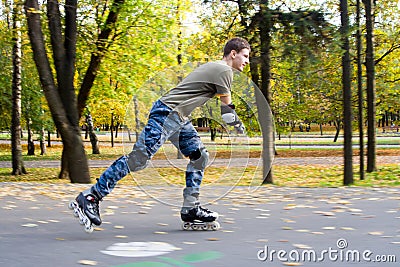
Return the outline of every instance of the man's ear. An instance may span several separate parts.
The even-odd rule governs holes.
[[[237,53],[237,51],[235,50],[231,50],[230,54],[232,59],[234,59],[236,57]]]

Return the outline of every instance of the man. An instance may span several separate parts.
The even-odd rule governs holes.
[[[99,202],[112,191],[118,181],[131,172],[137,171],[145,168],[148,162],[166,140],[170,140],[190,161],[187,166],[186,173],[186,186],[183,191],[183,203],[181,211],[181,219],[185,222],[199,221],[204,222],[214,222],[218,217],[218,213],[201,207],[199,203],[200,186],[208,159],[208,152],[202,143],[198,134],[188,118],[191,112],[215,96],[219,96],[221,103],[221,111],[223,120],[229,125],[234,126],[238,132],[244,132],[244,127],[234,109],[231,99],[231,86],[233,78],[233,70],[242,71],[249,62],[250,44],[242,38],[233,38],[226,43],[222,60],[207,63],[197,68],[175,87],[154,103],[149,115],[148,122],[141,134],[131,153],[118,159],[101,175],[96,184],[89,189],[80,193],[75,200],[76,207],[95,225],[100,225]]]

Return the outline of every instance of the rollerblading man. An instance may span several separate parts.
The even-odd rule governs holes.
[[[237,115],[231,99],[231,86],[233,79],[233,71],[242,71],[249,61],[250,46],[247,41],[241,38],[233,38],[226,43],[222,60],[206,63],[197,68],[186,77],[176,86],[154,103],[149,115],[147,123],[130,153],[117,159],[112,165],[105,170],[96,183],[89,189],[79,194],[75,201],[70,203],[70,208],[74,210],[74,214],[79,217],[81,223],[85,225],[85,229],[89,232],[92,225],[100,225],[99,202],[112,191],[118,181],[129,173],[144,169],[153,156],[165,141],[169,140],[180,150],[182,154],[190,159],[185,172],[186,186],[183,191],[183,204],[181,210],[182,228],[186,230],[190,229],[217,230],[220,225],[216,222],[219,214],[199,206],[200,187],[209,156],[208,152],[201,141],[200,137],[188,118],[194,109],[202,105],[215,96],[219,96],[221,103],[221,112],[222,118],[226,124],[233,126],[238,133],[244,133],[244,125]]]

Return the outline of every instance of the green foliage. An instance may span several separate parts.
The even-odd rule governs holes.
[[[109,124],[112,112],[117,123],[123,123],[124,119],[133,119],[125,113],[135,95],[139,100],[139,121],[143,123],[153,100],[172,87],[176,80],[166,81],[172,76],[158,77],[165,79],[164,84],[156,93],[150,86],[152,78],[165,69],[177,65],[177,55],[181,54],[183,65],[189,62],[202,62],[220,59],[222,47],[227,39],[237,35],[247,37],[251,42],[255,55],[252,60],[258,60],[258,41],[256,29],[244,31],[246,27],[250,29],[260,5],[260,0],[244,1],[240,17],[237,3],[230,1],[191,1],[185,0],[163,1],[132,0],[124,4],[110,42],[107,46],[107,53],[93,87],[87,104],[92,113],[95,126]],[[290,131],[290,127],[306,121],[325,123],[342,118],[342,112],[340,72],[341,44],[337,32],[339,12],[337,1],[327,1],[322,5],[317,1],[273,1],[269,3],[273,18],[272,41],[272,101],[271,105],[279,131]],[[387,112],[399,112],[400,45],[398,0],[381,1],[376,7],[375,41],[376,61],[377,116]],[[81,84],[100,29],[104,24],[109,10],[109,1],[84,0],[78,2],[78,41],[77,45],[76,88]],[[28,40],[24,31],[23,39],[23,114],[28,114],[33,122],[34,129],[39,130],[42,126],[50,130],[54,128],[45,102],[42,95]],[[0,130],[8,129],[11,122],[11,52],[12,44],[10,28],[11,9],[3,0],[0,21],[0,54]],[[247,129],[255,129],[247,115],[248,107],[237,98],[237,112],[244,118]],[[354,24],[355,8],[350,4],[351,23]],[[47,33],[47,26],[44,20],[43,27]],[[200,20],[190,19],[197,16]]]
[[[144,83],[158,72],[169,66],[177,64],[176,58],[178,53],[178,33],[179,29],[177,18],[177,1],[167,2],[152,2],[137,0],[127,2],[121,11],[121,18],[116,26],[117,30],[113,38],[113,42],[109,49],[106,60],[102,62],[101,70],[95,82],[88,104],[92,112],[95,125],[108,124],[112,109],[121,124],[123,122],[127,108],[134,95],[143,100],[139,106],[142,113],[146,113],[151,106],[151,101],[146,100],[147,93]],[[85,39],[81,39],[82,53],[85,53]],[[183,14],[188,7],[180,5],[180,10]],[[144,116],[140,119],[144,121]],[[164,90],[172,89],[169,87]]]
[[[22,55],[22,114],[21,123],[23,128],[28,118],[31,122],[31,126],[34,131],[39,131],[43,127],[47,130],[53,130],[54,128],[50,114],[41,91],[41,87],[36,68],[32,58],[32,52],[29,45],[26,30],[24,27],[22,34],[23,34]],[[7,21],[11,15],[12,10],[8,9],[4,9],[4,19],[0,19],[0,31],[4,33],[0,38],[0,87],[2,91],[0,98],[0,129],[3,130],[7,129],[8,130],[11,124],[12,95],[12,91],[11,87],[12,79],[12,37],[10,25],[11,21]]]
[[[0,88],[1,92],[0,99],[0,130],[10,129],[11,123],[12,96],[11,83],[12,75],[11,77],[12,69],[12,45],[10,35],[10,31],[9,26],[5,20],[0,20],[0,31],[5,34],[0,34]]]

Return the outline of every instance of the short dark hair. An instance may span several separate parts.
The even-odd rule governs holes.
[[[241,50],[246,48],[250,50],[250,45],[247,40],[244,39],[239,37],[235,37],[235,38],[230,39],[226,44],[223,51],[224,53],[224,57],[230,54],[231,51],[234,50],[239,53]]]

